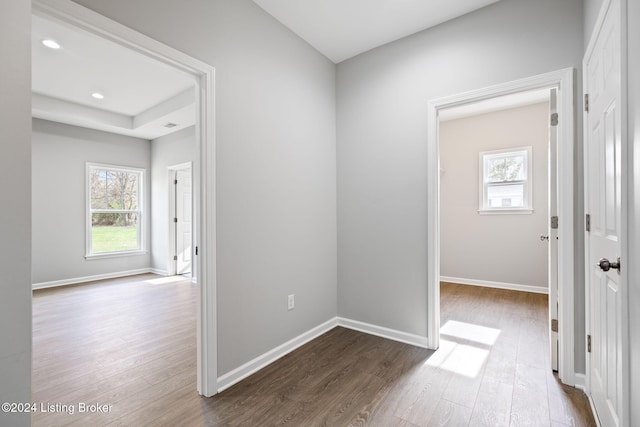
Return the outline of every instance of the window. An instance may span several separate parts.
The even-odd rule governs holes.
[[[142,226],[143,216],[143,185],[144,171],[140,169],[96,164],[87,164],[87,192],[88,196],[87,223],[87,242],[86,257],[108,256],[138,253],[143,252]]]
[[[531,147],[520,147],[522,148],[484,152],[480,152],[480,213],[532,213],[531,192]]]

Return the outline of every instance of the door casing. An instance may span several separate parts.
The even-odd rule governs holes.
[[[575,386],[574,355],[574,232],[574,172],[573,162],[574,158],[574,68],[568,68],[560,70],[437,99],[428,102],[427,180],[427,317],[428,348],[435,349],[439,348],[440,313],[440,226],[439,209],[440,205],[438,112],[444,109],[520,92],[554,87],[558,88],[558,109],[559,115],[557,165],[558,169],[558,178],[557,208],[560,224],[558,231],[558,335],[560,342],[558,353],[558,374],[563,383]]]
[[[197,265],[197,277],[200,288],[197,322],[197,389],[200,394],[208,397],[217,393],[217,342],[216,289],[216,229],[215,130],[214,125],[215,71],[213,67],[178,50],[168,46],[69,0],[32,0],[32,14],[39,16],[79,30],[85,31],[167,65],[193,78],[195,85],[196,119],[196,156],[193,172],[195,206],[194,215],[194,239],[200,253]]]

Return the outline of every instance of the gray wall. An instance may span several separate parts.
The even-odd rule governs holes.
[[[32,192],[33,207],[32,242],[32,278],[33,284],[148,268],[150,264],[150,254],[120,257],[85,260],[86,212],[86,162],[91,162],[145,168],[145,206],[150,207],[150,196],[149,185],[151,150],[149,141],[42,120],[34,119],[32,143]],[[146,247],[148,252],[150,237],[150,216],[148,207],[144,219],[146,225]]]
[[[336,168],[335,65],[285,28],[250,0],[235,0],[160,2],[153,0],[113,0],[77,0],[81,4],[214,66],[216,70],[217,195],[218,199],[217,225],[218,345],[218,371],[221,375],[335,316],[337,303],[336,250]],[[287,294],[296,294],[296,310],[287,311]]]
[[[638,261],[640,257],[640,78],[640,24],[640,1],[628,1],[627,19],[628,25],[628,44],[627,48],[628,58],[628,67],[627,74],[629,87],[627,92],[628,108],[628,133],[630,148],[629,164],[631,168],[629,180],[630,185],[629,198],[629,221],[630,229],[629,238],[630,242],[628,263],[629,269],[629,279],[630,347],[630,385],[631,419],[629,425],[636,426],[640,425],[640,369],[640,334],[637,329],[640,324],[640,265]]]
[[[602,6],[603,0],[584,0],[584,43],[585,49],[589,42],[592,33],[599,13]]]
[[[195,127],[191,126],[175,133],[152,140],[151,147],[151,221],[152,233],[151,246],[152,268],[164,272],[168,271],[169,229],[172,224],[169,220],[169,198],[168,167],[187,162],[194,162],[196,158]]]
[[[3,65],[0,69],[0,137],[0,182],[3,188],[0,194],[0,227],[2,234],[0,241],[0,269],[2,275],[0,289],[0,402],[31,402],[31,396],[31,211],[31,163],[30,159],[31,143],[31,55],[31,2],[20,0],[0,1],[0,49],[3,59]],[[30,414],[7,414],[0,411],[0,426],[30,426]]]
[[[450,22],[370,51],[338,65],[338,245],[339,315],[366,322],[424,336],[427,331],[426,250],[428,237],[426,230],[427,100],[569,67],[577,68],[579,77],[583,49],[582,0],[552,1],[504,0]],[[584,346],[576,342],[577,370],[584,369],[580,359]],[[576,291],[576,302],[585,299],[579,282]],[[584,336],[584,326],[581,320],[575,334]],[[579,142],[581,124],[577,128]]]
[[[441,276],[478,281],[500,282],[509,284],[548,288],[548,243],[539,241],[539,234],[547,234],[548,222],[548,177],[549,103],[537,104],[441,122],[439,130],[441,177],[440,179]],[[533,214],[479,214],[480,152],[518,147],[531,146]]]

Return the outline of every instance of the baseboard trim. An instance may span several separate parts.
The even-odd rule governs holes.
[[[371,324],[354,320],[338,317],[338,326],[339,326],[388,339],[424,348],[428,348],[428,339],[425,337],[396,330]]]
[[[144,274],[153,272],[153,269],[149,268],[144,268],[142,269],[130,270],[96,275],[73,278],[32,284],[32,289],[35,290],[69,285],[100,280]]]
[[[235,369],[217,378],[217,391],[221,392],[284,356],[310,341],[338,326],[338,321],[336,317],[321,324],[273,349]]]
[[[575,384],[574,387],[579,389],[586,393],[586,375],[581,373],[574,373],[574,380]]]
[[[510,290],[544,294],[548,294],[548,288],[528,285],[515,284],[509,283],[488,281],[471,279],[459,278],[444,276],[440,276],[441,281],[454,283],[467,285],[487,287]]]
[[[151,268],[150,271],[152,273],[163,276],[169,276],[169,274],[167,270],[162,270],[155,268]]]
[[[584,392],[589,402],[590,408],[594,419],[596,423],[597,427],[602,427],[602,426],[596,412],[594,403],[590,394],[588,393],[586,385],[586,374],[578,373],[574,373],[575,388],[576,388]]]

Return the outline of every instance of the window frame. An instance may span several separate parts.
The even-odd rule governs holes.
[[[532,199],[533,190],[532,171],[533,173],[532,160],[532,146],[526,146],[522,147],[514,147],[497,150],[485,151],[479,153],[479,214],[531,214],[534,212]],[[488,181],[486,175],[485,160],[497,157],[509,157],[509,153],[513,156],[524,154],[525,159],[523,165],[525,170],[524,173],[525,178],[520,180]],[[523,207],[490,207],[488,201],[488,190],[490,186],[507,185],[516,185],[523,184]]]
[[[85,173],[85,186],[86,196],[85,213],[86,219],[85,224],[86,234],[85,257],[86,260],[105,258],[121,257],[146,254],[145,236],[146,236],[145,228],[146,223],[145,218],[145,186],[146,170],[142,168],[101,163],[87,162]],[[138,175],[137,190],[137,209],[120,209],[116,210],[112,209],[92,209],[91,204],[91,177],[92,171],[96,169],[130,173],[135,173]],[[138,221],[137,244],[137,249],[132,249],[105,252],[92,253],[92,215],[95,213],[136,213]]]

